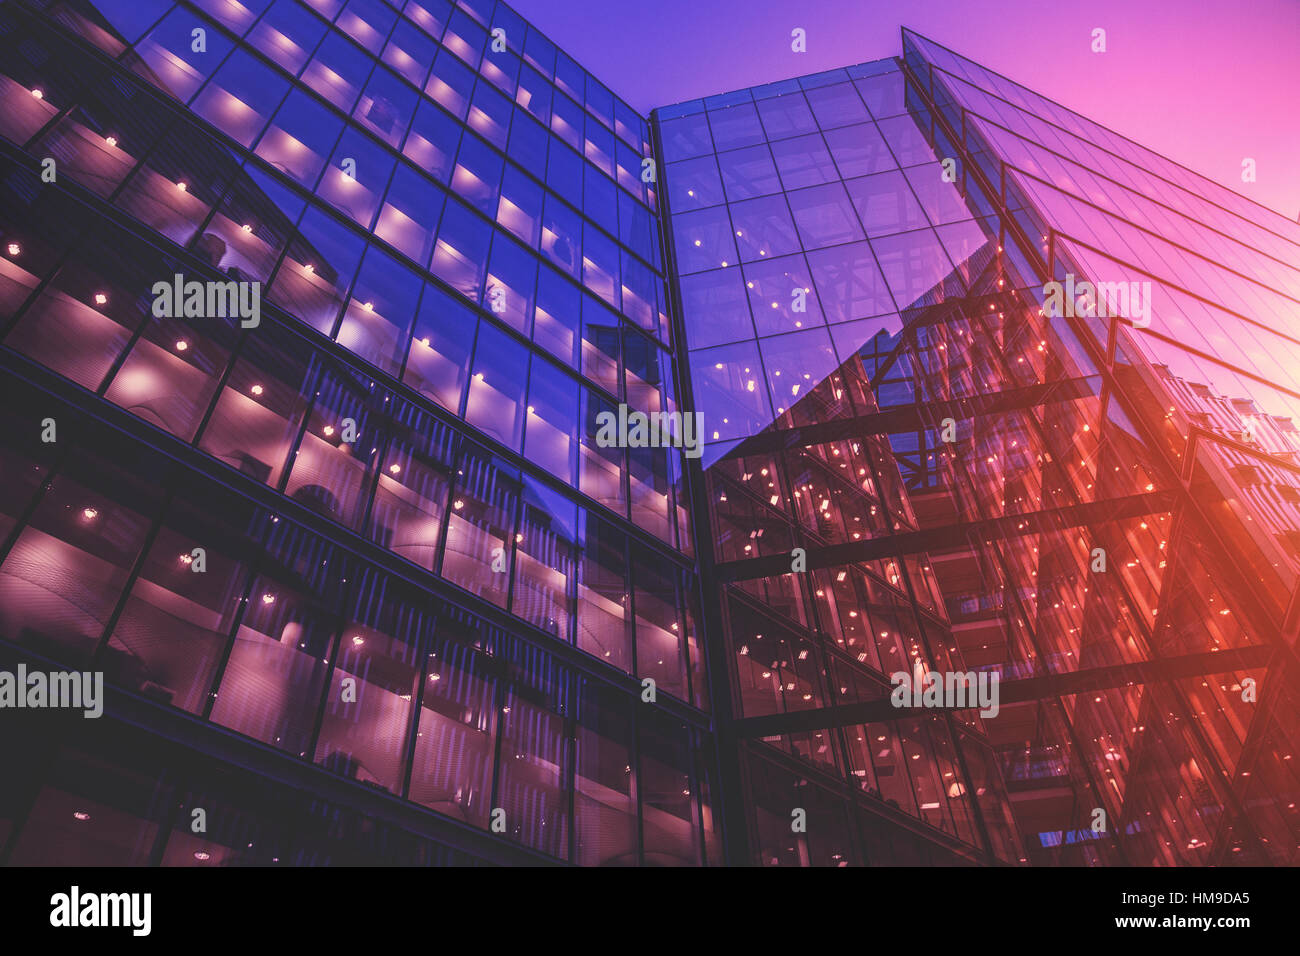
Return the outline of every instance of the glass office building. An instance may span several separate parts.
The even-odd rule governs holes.
[[[637,114],[502,2],[436,0],[11,0],[0,5],[0,357],[4,393],[0,496],[0,667],[103,672],[105,715],[6,709],[0,744],[0,862],[153,865],[439,864],[722,865],[1287,863],[1297,852],[1295,651],[1300,532],[1300,435],[1292,421],[1300,366],[1300,227],[906,30],[899,57]],[[914,669],[1000,675],[1000,710],[894,708],[890,674]],[[605,447],[597,417],[620,408],[704,416],[703,457],[672,447]],[[256,310],[159,309],[156,285],[175,279],[260,292]],[[1070,289],[1067,310],[1047,294],[1054,279]]]

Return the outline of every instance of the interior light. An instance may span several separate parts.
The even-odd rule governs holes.
[[[464,508],[464,503],[462,499],[458,499],[454,502],[453,506],[455,510],[460,510]]]
[[[73,813],[73,815],[76,820],[84,822],[90,819],[90,815],[87,811],[79,810]]]
[[[179,340],[175,343],[175,347],[177,351],[184,351],[188,349],[188,344],[186,340]]]
[[[306,264],[303,268],[305,273],[310,275],[314,273],[314,265],[310,264]]]
[[[252,395],[258,396],[262,395],[264,390],[260,384],[254,384],[250,390]]]
[[[334,432],[334,429],[332,425],[327,425],[323,427],[322,431],[325,436],[332,436]]]
[[[104,138],[108,146],[112,147],[116,147],[117,143],[116,137],[108,136]]]
[[[88,507],[82,511],[83,517],[87,520],[94,520],[97,516],[98,513],[96,509]]]
[[[400,464],[395,463],[389,466],[389,472],[395,475],[401,472],[401,468]]]
[[[366,642],[363,636],[357,635],[352,638],[352,642],[354,646],[361,646]]]
[[[108,300],[106,295],[102,293],[96,293],[94,296],[94,300],[96,304],[101,306],[106,304]]]
[[[183,192],[187,190],[187,183],[183,181],[179,181],[176,183],[177,189]]]
[[[38,100],[43,99],[43,91],[38,88],[33,88],[30,92],[33,97]]]
[[[270,593],[264,593],[261,597],[263,604],[268,606],[274,603],[276,599],[275,595]]]
[[[203,862],[210,859],[210,853],[201,850],[194,852],[193,856],[196,860]]]
[[[7,247],[8,254],[15,257],[21,253],[21,248],[19,244],[15,242],[10,242]]]
[[[241,230],[247,233],[251,233],[252,229],[251,224],[246,223],[241,225]]]
[[[363,309],[368,312],[373,311],[373,305],[371,301],[366,301],[363,305]]]

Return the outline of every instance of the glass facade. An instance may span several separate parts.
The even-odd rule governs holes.
[[[1286,863],[1297,845],[1291,699],[1300,547],[1300,441],[1290,408],[1300,396],[1300,227],[906,30],[900,57],[667,107],[643,118],[503,3],[486,0],[25,0],[0,6],[0,354],[5,402],[0,500],[0,670],[35,661],[105,673],[107,713],[86,735],[28,714],[0,755],[16,780],[0,802],[0,862],[97,864],[526,863],[714,865]],[[893,708],[890,674],[915,669],[1001,675],[1001,713]],[[619,410],[703,415],[703,455],[601,440],[599,420]],[[259,290],[256,313],[158,307],[157,282]],[[1089,281],[1134,294],[1124,315],[1052,310],[1048,286]],[[176,809],[202,806],[215,824],[199,838]]]

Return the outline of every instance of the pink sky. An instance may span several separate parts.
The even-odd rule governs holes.
[[[990,0],[648,0],[514,0],[513,6],[641,113],[677,101],[898,54],[902,24],[1295,220],[1300,212],[1300,0]],[[795,26],[807,30],[808,53],[793,54],[788,37]],[[1096,26],[1107,30],[1107,53],[1091,53],[1091,33]],[[1256,159],[1257,182],[1241,182],[1242,159]]]

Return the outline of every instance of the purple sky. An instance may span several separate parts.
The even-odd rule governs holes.
[[[1294,219],[1300,210],[1300,0],[946,0],[570,0],[511,0],[513,6],[640,112],[679,101],[900,53],[899,29],[902,24]],[[790,52],[790,31],[797,26],[807,30],[808,53]],[[1107,30],[1107,53],[1091,53],[1091,32],[1096,26]],[[1257,182],[1241,182],[1242,159],[1257,161]]]

